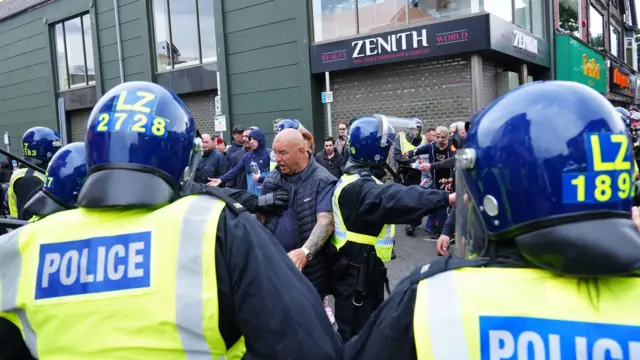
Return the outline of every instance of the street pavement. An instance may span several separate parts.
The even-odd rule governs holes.
[[[415,269],[437,258],[435,247],[437,239],[430,239],[429,234],[424,232],[424,223],[416,231],[413,237],[407,236],[404,231],[405,225],[396,225],[396,241],[395,250],[396,258],[386,264],[391,288],[393,290],[397,283]]]

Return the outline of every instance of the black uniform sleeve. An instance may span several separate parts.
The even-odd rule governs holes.
[[[216,263],[219,298],[220,330],[228,348],[237,341],[240,335],[244,336],[247,349],[244,359],[286,359],[325,360],[341,358],[341,341],[329,322],[321,300],[312,284],[298,271],[275,238],[247,212],[236,214],[226,207],[219,221],[216,250]]]
[[[390,296],[371,317],[360,333],[343,346],[343,360],[389,360],[393,359],[412,360],[417,359],[413,328],[414,307],[417,290],[417,285],[411,283],[410,278],[405,278],[396,288]]]
[[[444,235],[450,237],[448,238],[453,238],[454,232],[455,234],[456,210],[456,206],[454,205],[451,209],[449,213],[446,221],[442,229],[441,235]]]
[[[342,209],[344,199],[357,199],[357,218],[366,219],[367,223],[384,224],[410,224],[420,220],[427,214],[449,205],[449,195],[446,191],[429,189],[417,185],[407,186],[396,184],[377,184],[373,180],[363,179],[347,186],[342,191],[348,196],[341,196],[339,201]]]
[[[34,360],[26,346],[19,329],[10,321],[0,316],[0,360]]]
[[[455,166],[456,161],[455,157],[451,157],[444,160],[437,162],[431,164],[431,168],[435,170],[448,169],[453,169]]]
[[[30,176],[25,176],[15,181],[13,187],[16,197],[17,202],[16,204],[20,220],[28,220],[34,215],[30,212],[24,211],[24,207],[29,201],[43,186],[43,182],[37,176],[32,175]]]
[[[403,157],[403,156],[400,145],[400,139],[398,138],[394,140],[395,147],[394,145],[393,150],[393,154],[395,162],[400,165],[408,166],[412,163],[417,159]]]

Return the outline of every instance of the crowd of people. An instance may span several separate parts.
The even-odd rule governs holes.
[[[176,359],[446,359],[573,358],[584,353],[596,358],[637,358],[640,341],[640,316],[635,301],[640,295],[640,210],[632,208],[638,171],[634,145],[640,129],[640,117],[615,108],[597,92],[578,83],[546,82],[525,85],[502,97],[464,122],[423,130],[421,120],[372,115],[340,123],[338,139],[325,138],[323,149],[314,155],[314,136],[295,119],[276,119],[271,149],[261,129],[235,126],[230,146],[218,137],[198,133],[190,111],[173,93],[153,83],[135,82],[115,86],[98,101],[87,123],[86,143],[62,144],[54,130],[39,127],[28,130],[23,139],[24,167],[13,173],[7,193],[12,217],[25,220],[0,238],[0,359]],[[412,236],[425,216],[430,216],[425,230],[439,237],[438,248],[443,254],[454,235],[457,257],[448,254],[415,270],[390,293],[385,264],[393,258],[396,224],[406,224],[405,232]],[[325,300],[328,295],[335,297],[335,323]],[[39,183],[26,192],[16,188]],[[382,182],[389,173],[394,181]]]

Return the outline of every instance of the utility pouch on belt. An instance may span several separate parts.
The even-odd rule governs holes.
[[[365,294],[370,284],[370,263],[369,259],[371,258],[370,254],[364,254],[356,279],[356,287],[354,292],[353,303],[356,306],[362,306]]]

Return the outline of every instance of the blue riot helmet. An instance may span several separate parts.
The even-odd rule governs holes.
[[[481,112],[469,129],[464,148],[458,151],[456,169],[456,243],[460,255],[471,257],[492,257],[499,244],[512,243],[522,256],[537,267],[568,275],[591,276],[597,267],[598,275],[625,273],[627,266],[636,266],[623,253],[640,253],[637,230],[629,218],[632,204],[633,169],[631,148],[625,125],[611,104],[595,90],[576,82],[548,81],[524,85],[502,96]],[[616,264],[602,264],[601,256],[612,252],[614,248],[624,250]]]
[[[77,201],[77,197],[87,177],[88,172],[86,158],[85,144],[80,142],[75,142],[62,147],[52,158],[47,169],[46,180],[42,189],[25,206],[26,211],[36,215],[43,216],[76,207]]]
[[[22,153],[24,158],[37,165],[47,165],[53,156],[62,146],[60,135],[55,131],[46,127],[39,127],[41,126],[28,129],[24,134],[22,138]]]
[[[390,125],[386,116],[382,115],[375,115],[358,118],[350,123],[348,140],[348,144],[350,151],[349,155],[350,161],[367,166],[375,166],[384,164],[395,139],[395,129]]]
[[[88,121],[86,135],[87,164],[89,169],[89,174],[85,185],[80,193],[79,204],[84,207],[137,206],[149,206],[172,201],[184,187],[189,185],[202,152],[201,140],[196,138],[196,126],[192,115],[186,106],[175,94],[161,86],[150,82],[129,82],[118,85],[102,96],[93,109]]]
[[[631,116],[629,112],[630,111],[628,111],[622,107],[615,107],[615,109],[623,120],[628,129],[629,128],[631,124]]]
[[[294,119],[282,119],[277,123],[276,128],[276,134],[280,133],[281,131],[285,129],[290,128],[298,130],[305,130],[305,129],[299,121],[300,120]]]
[[[411,118],[412,121],[410,127],[407,132],[407,139],[412,140],[421,136],[422,132],[423,124],[421,120],[417,118]]]

